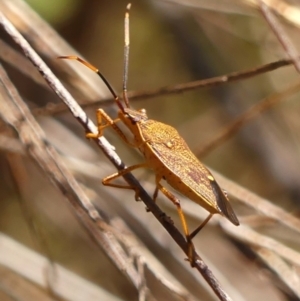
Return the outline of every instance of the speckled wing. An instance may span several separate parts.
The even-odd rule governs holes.
[[[217,205],[216,199],[212,189],[211,188],[211,182],[207,176],[211,176],[209,172],[204,165],[199,162],[198,160],[190,150],[181,137],[177,137],[176,142],[151,142],[149,143],[157,156],[166,167],[179,177],[182,181],[199,195],[207,202],[209,202],[211,206],[216,207]],[[178,141],[179,138],[182,141]],[[180,145],[174,145],[178,143]]]
[[[164,165],[166,167],[180,178],[182,182],[186,184],[191,189],[205,202],[211,207],[215,208],[222,214],[228,218],[233,224],[238,225],[239,223],[237,218],[228,200],[210,172],[197,158],[191,151],[176,129],[170,126],[149,120],[143,127],[143,133],[148,145],[150,145],[157,157]]]

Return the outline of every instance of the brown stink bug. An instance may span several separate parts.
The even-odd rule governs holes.
[[[155,201],[160,190],[177,208],[186,238],[191,247],[192,245],[191,239],[198,233],[214,214],[221,214],[236,226],[240,224],[230,204],[226,193],[221,189],[213,176],[210,172],[197,158],[189,148],[184,140],[179,134],[176,129],[171,126],[148,118],[145,109],[135,110],[130,107],[127,92],[128,58],[129,54],[129,11],[130,5],[128,5],[125,16],[125,40],[124,63],[123,96],[123,101],[121,101],[108,82],[96,67],[76,56],[62,56],[61,59],[73,59],[82,63],[98,74],[105,83],[112,94],[119,109],[118,118],[114,120],[110,118],[102,108],[97,110],[98,134],[88,133],[87,138],[97,138],[103,135],[103,130],[110,125],[122,139],[128,144],[138,149],[143,155],[145,159],[144,163],[128,167],[103,179],[102,182],[105,185],[119,188],[132,189],[137,190],[130,186],[113,184],[111,181],[121,176],[138,168],[149,168],[154,171],[156,180],[156,188],[152,199]],[[186,220],[179,201],[168,189],[161,184],[163,179],[172,187],[186,197],[195,202],[207,210],[211,214],[191,233],[189,232]],[[116,123],[123,122],[134,136],[133,141],[129,141],[126,136]],[[138,191],[136,191],[136,200],[138,197]]]

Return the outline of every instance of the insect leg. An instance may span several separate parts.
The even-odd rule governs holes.
[[[156,186],[155,190],[153,194],[153,200],[155,203],[158,195],[159,187],[160,186]]]
[[[159,183],[160,179],[161,178],[157,178],[156,181],[157,188],[155,191],[154,196],[157,196],[157,191],[160,190],[165,196],[171,200],[176,207],[179,215],[184,232],[185,235],[187,240],[188,246],[188,260],[189,260],[192,267],[194,266],[194,256],[195,250],[194,246],[192,242],[192,238],[190,236],[187,224],[186,219],[182,210],[179,199],[176,198],[169,190],[164,187]]]
[[[190,234],[190,239],[193,239],[200,231],[208,222],[212,217],[213,215],[211,212],[206,219]]]
[[[102,183],[103,185],[117,188],[126,189],[131,189],[135,191],[135,200],[138,201],[139,194],[139,190],[136,188],[129,185],[122,185],[110,183],[113,180],[121,176],[122,176],[131,171],[139,168],[148,167],[147,163],[141,163],[143,164],[139,164],[131,166],[128,167],[102,179]]]
[[[184,233],[187,238],[190,237],[188,228],[184,214],[181,207],[179,199],[176,198],[169,190],[164,187],[159,183],[155,183],[157,184],[157,188],[169,199],[171,200],[176,207],[181,221],[184,232]]]
[[[98,130],[97,134],[91,133],[87,133],[86,136],[88,138],[96,139],[102,136],[103,136],[103,130],[108,127],[111,126],[123,141],[127,144],[133,147],[137,147],[135,143],[129,141],[125,134],[124,135],[123,131],[115,124],[121,120],[118,118],[113,120],[103,109],[98,109],[97,112],[97,122]]]
[[[153,202],[157,202],[156,201],[158,194],[159,189],[158,186],[156,186],[155,191],[154,191],[152,199],[153,199]],[[149,208],[146,208],[146,211],[149,212],[150,212]]]

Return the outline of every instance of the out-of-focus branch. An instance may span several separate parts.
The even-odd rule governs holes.
[[[298,53],[292,42],[276,18],[272,11],[267,4],[266,1],[259,0],[258,2],[262,13],[278,40],[281,44],[292,61],[297,71],[300,73],[300,62]]]
[[[295,265],[300,266],[300,254],[296,251],[267,236],[260,234],[249,227],[242,225],[240,227],[236,228],[224,221],[220,220],[220,224],[225,231],[231,236],[236,238],[241,241],[245,242],[248,244],[259,247],[262,247],[272,251],[291,263]]]
[[[2,66],[0,69],[0,89],[1,91],[0,114],[3,120],[14,128],[18,132],[20,140],[25,147],[28,153],[43,171],[68,199],[79,221],[87,230],[89,234],[106,252],[112,261],[129,277],[137,288],[143,280],[140,277],[133,266],[128,265],[128,258],[117,240],[108,231],[103,229],[105,222],[80,187],[72,175],[61,161],[59,156],[51,145],[46,141],[46,137],[26,106],[23,102],[18,93],[8,78]],[[102,231],[99,231],[97,224],[101,226]]]
[[[218,86],[223,84],[246,79],[262,74],[287,66],[291,65],[293,61],[284,59],[273,62],[253,68],[242,71],[232,73],[207,79],[194,81],[192,82],[163,87],[161,88],[150,91],[129,91],[128,94],[130,101],[144,100],[144,99],[156,97],[164,95],[168,95],[181,93],[196,89],[203,88],[213,87]],[[38,108],[33,111],[35,115],[52,115],[64,112],[66,111],[66,107],[62,104],[53,105],[42,108]],[[113,98],[109,97],[96,101],[87,103],[82,105],[82,107],[98,106],[102,106],[108,103],[113,103]],[[122,97],[121,93],[119,96]]]
[[[300,234],[300,220],[279,207],[274,205],[269,201],[259,196],[238,184],[221,175],[219,172],[213,171],[216,178],[222,187],[224,187],[229,194],[233,196],[246,205],[252,208],[257,212],[277,221],[279,223]]]
[[[281,92],[279,92],[267,97],[254,105],[249,109],[231,122],[221,130],[218,134],[214,135],[213,139],[197,149],[197,147],[194,151],[199,157],[203,157],[232,137],[245,125],[251,121],[259,115],[278,103],[286,99],[300,90],[300,82],[298,81],[291,85]]]
[[[252,247],[253,250],[268,266],[281,280],[299,299],[300,297],[300,280],[298,275],[294,268],[286,263],[286,261],[284,260],[279,256],[273,252],[267,249],[258,247]]]

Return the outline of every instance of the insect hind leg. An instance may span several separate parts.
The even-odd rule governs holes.
[[[156,179],[156,184],[157,186],[154,193],[155,200],[157,196],[158,190],[160,190],[168,199],[172,201],[172,203],[176,206],[178,214],[180,218],[184,233],[185,234],[188,245],[188,251],[187,249],[188,259],[192,267],[194,266],[195,258],[194,253],[195,255],[195,248],[192,242],[192,238],[189,232],[185,216],[181,207],[179,199],[174,196],[170,191],[159,183],[159,178]]]
[[[191,240],[192,239],[201,231],[201,230],[209,221],[212,217],[213,215],[211,212],[206,219],[189,235]]]

